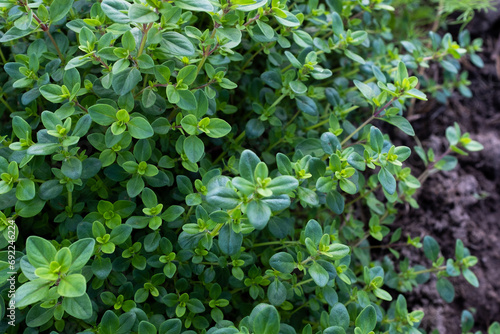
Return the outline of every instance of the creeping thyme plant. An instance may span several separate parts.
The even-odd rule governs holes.
[[[185,334],[264,334],[419,333],[424,311],[408,309],[405,295],[434,276],[438,292],[446,302],[453,302],[455,291],[448,277],[461,275],[475,287],[479,283],[471,268],[478,261],[458,239],[454,256],[445,259],[434,237],[409,236],[403,228],[391,228],[403,203],[418,207],[413,195],[431,173],[456,167],[457,155],[483,148],[456,124],[445,131],[450,145],[439,152],[393,144],[387,130],[416,135],[405,116],[409,107],[429,96],[445,99],[455,89],[470,96],[461,62],[467,58],[480,67],[481,40],[472,40],[465,29],[455,41],[449,33],[416,34],[399,30],[402,9],[385,0],[280,1],[276,0],[100,0],[1,0],[1,47],[0,218],[0,267],[2,332]],[[400,255],[401,246],[424,252],[428,261],[413,263]],[[414,175],[405,162],[413,152],[423,158],[423,173]],[[9,305],[16,303],[15,327],[5,321]],[[432,82],[424,72],[431,66],[440,73],[441,82]],[[8,280],[14,274],[18,290],[10,301]],[[463,314],[464,329],[471,327],[471,314]]]

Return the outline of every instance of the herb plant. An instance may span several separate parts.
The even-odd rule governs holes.
[[[404,228],[392,229],[401,202],[418,208],[414,195],[431,172],[454,169],[457,155],[483,148],[455,124],[445,132],[450,145],[438,154],[417,145],[414,149],[426,166],[417,177],[405,163],[412,153],[410,147],[393,144],[389,135],[394,127],[412,137],[416,134],[404,115],[408,106],[430,94],[443,101],[455,88],[465,95],[471,92],[459,60],[467,58],[480,67],[481,42],[462,32],[456,42],[449,33],[400,38],[398,10],[388,1],[372,1],[186,0],[164,1],[152,0],[54,1],[0,0],[2,11],[2,60],[0,180],[0,248],[1,316],[9,305],[9,278],[14,271],[18,287],[13,300],[17,309],[14,328],[4,321],[0,330],[7,332],[183,334],[418,333],[424,311],[408,309],[404,294],[437,275],[436,287],[446,303],[454,300],[454,289],[447,277],[461,275],[475,287],[479,283],[471,269],[478,261],[458,239],[454,256],[445,259],[435,238],[404,235]],[[418,264],[401,257],[397,247],[422,248],[429,262]],[[438,65],[444,81],[437,87],[418,71]]]

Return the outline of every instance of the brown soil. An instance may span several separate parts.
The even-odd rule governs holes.
[[[473,98],[467,99],[456,93],[450,98],[446,107],[435,102],[416,106],[412,124],[424,147],[432,147],[438,156],[443,151],[445,144],[444,134],[446,127],[457,121],[463,130],[471,133],[471,137],[484,144],[484,150],[459,159],[459,165],[454,171],[438,173],[429,177],[417,198],[421,207],[417,210],[403,210],[397,224],[413,237],[431,235],[440,243],[442,255],[446,258],[454,257],[455,239],[461,239],[472,254],[478,257],[479,263],[472,269],[479,279],[480,287],[475,289],[461,277],[451,279],[456,289],[455,300],[449,305],[440,298],[435,287],[435,278],[407,295],[409,304],[414,309],[423,308],[426,314],[422,326],[427,330],[439,329],[439,333],[461,333],[460,318],[462,311],[467,309],[473,313],[475,318],[474,331],[481,330],[485,333],[489,324],[495,321],[500,321],[500,82],[496,68],[495,53],[500,57],[499,41],[500,21],[500,11],[486,15],[478,15],[470,26],[474,37],[482,37],[484,41],[484,51],[481,56],[485,62],[485,67],[480,69],[464,64],[472,84]],[[429,262],[421,252],[415,252],[414,248],[403,251],[403,255],[409,257],[413,265],[421,263],[430,266]],[[414,159],[414,169],[422,168],[422,164]],[[415,147],[415,142],[405,142],[407,146]]]

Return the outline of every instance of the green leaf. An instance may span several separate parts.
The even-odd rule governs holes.
[[[339,182],[340,188],[344,191],[349,194],[354,194],[357,192],[357,188],[356,186],[351,180],[347,179],[340,179]]]
[[[141,72],[136,68],[128,68],[116,74],[113,74],[112,87],[116,94],[121,96],[126,94],[136,87],[138,83],[142,80]]]
[[[321,226],[316,220],[312,219],[311,218],[306,225],[305,230],[305,238],[309,238],[313,241],[316,246],[319,245],[320,240],[323,235],[323,231]]]
[[[421,91],[415,88],[405,91],[405,95],[421,100],[426,101],[428,100],[425,94]]]
[[[268,189],[272,191],[274,195],[286,194],[294,190],[298,187],[299,183],[296,178],[295,178],[291,176],[285,176],[279,176],[273,179],[266,185],[266,189]]]
[[[250,223],[258,230],[262,230],[267,224],[271,216],[271,210],[269,206],[258,200],[253,200],[255,201],[250,202],[247,208],[246,213]]]
[[[337,36],[344,34],[344,27],[342,19],[339,13],[341,14],[342,11],[337,11],[339,12],[333,12],[332,15],[332,25],[333,33]]]
[[[349,246],[343,244],[337,243],[330,245],[328,250],[327,252],[330,258],[334,260],[339,260],[343,258],[349,254],[350,250]]]
[[[12,125],[13,131],[18,138],[21,139],[25,139],[29,137],[32,131],[31,126],[22,118],[18,116],[14,116],[12,121]]]
[[[332,308],[329,315],[330,323],[333,324],[337,325],[345,329],[349,328],[350,319],[349,314],[345,306],[341,303],[336,303]]]
[[[185,110],[196,110],[197,108],[197,101],[195,96],[191,91],[187,90],[178,90],[177,93],[179,97],[179,101],[176,102],[177,106],[182,109]]]
[[[220,138],[226,136],[231,130],[232,129],[230,125],[226,121],[216,118],[212,118],[206,128],[209,131],[205,133],[212,138]]]
[[[63,97],[63,92],[61,86],[53,84],[50,84],[40,87],[40,92],[45,99],[53,103],[60,103],[64,101],[69,97]]]
[[[329,275],[327,271],[318,263],[314,262],[309,269],[309,273],[313,279],[316,284],[321,287],[325,287],[329,280]]]
[[[378,288],[377,288],[373,290],[374,295],[378,298],[387,301],[392,301],[392,296],[386,291],[382,289]]]
[[[179,83],[181,82],[187,85],[188,85],[192,84],[195,80],[197,76],[197,66],[193,65],[188,65],[179,70],[178,74],[177,75],[177,82]]]
[[[191,135],[184,140],[183,147],[185,153],[189,160],[193,163],[195,163],[199,161],[202,157],[203,156],[205,147],[204,146],[203,141],[196,136],[195,135]]]
[[[243,238],[242,233],[235,233],[232,228],[229,224],[226,224],[220,229],[218,239],[219,247],[223,253],[230,256],[235,254],[240,251],[240,248],[242,244]]]
[[[317,193],[312,190],[307,188],[301,187],[298,188],[298,193],[297,193],[300,200],[306,204],[312,206],[317,206],[319,203],[319,199]]]
[[[376,95],[374,91],[372,90],[370,86],[364,83],[357,80],[354,80],[354,83],[356,86],[358,88],[365,98],[371,101]]]
[[[102,10],[106,15],[109,18],[113,21],[119,23],[126,23],[130,22],[127,12],[132,4],[124,0],[103,0],[101,6]]]
[[[49,267],[50,264],[54,259],[57,252],[55,247],[48,241],[40,237],[36,236],[31,236],[27,238],[26,247],[26,252],[29,262],[36,268],[45,267]]]
[[[66,297],[79,297],[85,294],[86,290],[86,281],[84,276],[80,274],[74,274],[63,277],[60,281],[57,287],[57,291],[61,296]]]
[[[375,328],[377,322],[377,318],[375,309],[373,306],[369,305],[369,306],[365,307],[358,316],[355,321],[355,325],[361,329],[363,334],[367,334]]]
[[[129,51],[133,51],[136,47],[136,43],[133,34],[129,31],[127,31],[122,37],[122,44],[125,49]]]
[[[439,278],[436,284],[436,290],[437,288],[439,294],[443,299],[445,302],[450,303],[452,302],[455,296],[455,290],[451,282],[447,279],[442,277],[443,278]]]
[[[168,208],[161,216],[161,218],[168,222],[172,222],[174,221],[185,211],[183,207],[177,205],[173,205],[169,207]]]
[[[347,57],[363,65],[366,63],[364,59],[362,57],[347,49],[345,49],[344,52]]]
[[[18,185],[17,183],[16,192],[16,196],[18,200],[23,201],[27,201],[33,199],[35,196],[35,185],[33,181],[28,179],[20,179]]]
[[[316,104],[313,99],[307,96],[296,96],[295,100],[297,104],[297,108],[307,114],[307,115],[316,116],[318,115],[318,109]]]
[[[280,321],[279,314],[275,307],[265,303],[261,303],[254,308],[251,313],[249,320],[253,330],[253,332],[261,334],[278,334],[280,329]]]
[[[41,279],[37,279],[27,282],[22,285],[16,290],[15,297],[16,307],[20,308],[37,302],[45,298],[48,294],[49,288],[53,283],[53,282]]]
[[[190,56],[194,54],[195,50],[192,43],[184,36],[176,32],[170,31],[162,34],[163,39],[162,42],[162,46],[164,46],[167,51],[173,55],[182,56]]]
[[[94,251],[95,240],[92,238],[84,238],[86,239],[81,239],[77,241],[69,246],[72,256],[72,262],[70,270],[75,271],[79,270],[85,266],[89,260],[92,255]]]
[[[104,314],[102,318],[101,317],[99,332],[101,334],[112,334],[116,333],[118,329],[120,324],[118,316],[111,310],[107,310]],[[102,295],[101,293],[101,297],[102,299]]]
[[[296,27],[300,26],[300,22],[296,16],[289,12],[285,10],[281,10],[281,12],[285,14],[285,17],[277,16],[279,15],[274,15],[274,16],[278,22],[282,25],[286,27]]]
[[[282,273],[289,274],[295,269],[295,265],[293,257],[288,253],[282,252],[274,254],[271,258],[270,257],[269,263],[273,269],[274,269]]]
[[[51,3],[49,12],[50,18],[50,20],[55,23],[59,21],[66,16],[66,15],[70,10],[73,4],[73,0],[55,0]]]
[[[381,168],[378,174],[378,179],[385,191],[391,195],[395,193],[396,189],[396,181],[394,177],[386,168],[382,167]]]
[[[133,118],[127,123],[128,129],[128,131],[133,138],[140,139],[146,139],[151,137],[155,134],[151,125],[147,120],[143,118],[138,116]]]
[[[99,124],[104,126],[108,126],[117,120],[116,115],[117,110],[111,106],[106,104],[97,104],[88,108],[89,114],[93,121]]]
[[[338,192],[335,189],[327,194],[326,201],[326,202],[328,206],[335,214],[339,215],[343,213],[345,204],[345,200],[343,196]]]
[[[441,170],[445,171],[449,171],[454,169],[458,163],[458,162],[457,158],[453,156],[452,156],[449,155],[445,156],[435,164],[435,168]]]
[[[382,151],[384,142],[383,136],[380,130],[373,126],[370,129],[370,145],[373,150],[379,153]]]
[[[140,194],[144,188],[144,182],[141,176],[137,174],[136,173],[127,183],[127,187],[126,185],[128,195],[133,198]]]
[[[173,2],[175,3],[176,7],[184,9],[190,11],[192,11],[213,12],[214,8],[211,3],[207,0],[177,0]]]
[[[415,136],[415,134],[414,130],[409,121],[405,118],[401,116],[390,116],[392,117],[377,118],[397,127],[398,128],[406,134],[410,136]]]
[[[405,64],[403,63],[405,62],[400,61],[398,64],[397,73],[396,71],[395,79],[395,83],[401,85],[404,79],[408,78],[408,72]]]
[[[27,153],[27,154],[34,155],[49,155],[55,152],[59,149],[60,145],[61,144],[55,143],[39,143],[32,145],[28,148]]]
[[[82,296],[74,298],[64,298],[62,301],[62,305],[65,311],[70,315],[76,318],[84,320],[90,318],[92,315],[92,304],[88,295],[84,293]]]
[[[488,334],[500,334],[500,323],[495,321],[488,329]]]
[[[181,332],[182,327],[182,323],[180,319],[170,319],[165,321],[160,325],[159,332],[161,334],[180,334]]]
[[[430,236],[425,236],[423,242],[424,253],[427,258],[433,262],[437,260],[440,250],[439,245],[436,241],[435,239]]]
[[[266,0],[237,0],[232,2],[233,3],[238,4],[238,7],[236,7],[236,10],[247,12],[257,9],[266,5],[268,1]]]
[[[138,328],[138,334],[156,334],[157,332],[156,327],[152,324],[149,322],[144,320],[140,322]]]
[[[254,171],[257,165],[260,161],[256,154],[249,150],[246,150],[242,152],[239,162],[239,170],[241,177],[242,177],[253,183],[254,183]]]
[[[49,321],[53,317],[54,313],[54,308],[45,308],[41,307],[38,303],[38,305],[34,305],[29,311],[26,317],[26,324],[30,327],[34,328],[39,327],[43,325]]]
[[[157,21],[160,17],[148,7],[143,5],[137,4],[132,4],[129,9],[128,11],[128,15],[131,21],[137,23],[149,23]]]
[[[76,157],[70,157],[70,158],[62,163],[61,172],[67,177],[75,180],[80,178],[82,173],[82,162]]]
[[[287,297],[287,290],[285,286],[282,282],[277,279],[275,279],[268,287],[267,291],[267,295],[269,300],[274,306],[278,306],[282,305],[285,301]]]
[[[233,189],[218,187],[208,192],[206,196],[207,202],[211,205],[222,208],[227,210],[234,209],[241,201],[237,193]]]
[[[477,288],[479,287],[479,282],[476,276],[470,269],[466,268],[462,270],[462,273],[465,279],[473,286]]]
[[[30,34],[35,30],[32,29],[22,30],[14,26],[13,27],[3,34],[4,35],[0,38],[0,42],[3,43],[21,38]]]

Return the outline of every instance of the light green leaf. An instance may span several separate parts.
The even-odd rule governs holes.
[[[267,224],[270,218],[271,214],[271,209],[267,205],[260,201],[256,200],[250,202],[247,208],[246,213],[250,223],[258,230],[262,230]]]
[[[23,284],[17,289],[15,295],[16,307],[20,308],[37,302],[45,298],[48,294],[49,288],[53,283],[53,282],[41,279],[37,279]]]
[[[192,135],[188,137],[187,137],[183,144],[184,151],[189,160],[190,161],[194,163],[198,162],[200,160],[204,153],[204,146],[203,141],[196,136]]]
[[[321,265],[316,262],[314,262],[308,271],[311,276],[316,284],[321,287],[325,287],[329,280],[329,275],[328,273]]]
[[[263,303],[256,306],[251,312],[249,321],[253,329],[253,333],[266,334],[278,334],[280,329],[280,321],[279,314],[275,307],[264,303]]]
[[[93,121],[99,124],[104,126],[108,126],[117,120],[116,115],[117,110],[111,106],[106,104],[97,104],[88,108],[89,114]]]
[[[157,21],[159,18],[158,14],[157,14],[148,7],[143,5],[137,4],[132,4],[128,10],[128,15],[131,21],[137,23],[149,23]]]
[[[26,247],[26,253],[29,261],[35,268],[44,267],[49,267],[50,263],[54,260],[56,253],[56,248],[48,241],[40,237],[36,236],[31,236],[27,238]]]
[[[84,293],[82,296],[74,298],[64,298],[62,301],[62,305],[65,311],[70,315],[76,318],[81,319],[87,319],[91,317],[93,309],[92,308],[92,304],[88,295]]]
[[[140,71],[136,68],[128,68],[118,73],[113,75],[112,84],[113,89],[115,93],[121,96],[126,94],[136,87],[136,86],[142,79]]]
[[[68,297],[79,297],[85,294],[86,288],[86,281],[84,276],[80,274],[74,274],[63,277],[60,281],[57,287],[57,291],[61,296]]]
[[[396,181],[394,177],[386,168],[382,167],[381,168],[378,174],[378,179],[384,189],[385,190],[391,195],[395,193],[396,189]]]
[[[230,125],[225,121],[221,119],[216,118],[212,118],[206,128],[209,131],[205,133],[210,137],[213,138],[220,138],[226,136],[231,130],[232,129]]]
[[[178,0],[174,1],[176,7],[177,7],[190,11],[192,11],[213,12],[214,8],[211,3],[207,0]]]
[[[20,179],[18,185],[17,183],[16,192],[16,198],[22,201],[27,201],[33,199],[35,196],[35,185],[33,181],[29,179]]]
[[[176,32],[170,31],[162,34],[163,39],[161,44],[165,47],[168,52],[174,55],[181,56],[190,56],[194,54],[195,50],[192,43],[184,36]]]
[[[64,18],[71,8],[74,0],[54,0],[50,5],[49,16],[50,14],[50,20],[53,22],[57,22]]]
[[[152,137],[154,134],[153,128],[147,120],[141,117],[134,117],[127,123],[128,129],[128,131],[133,138],[140,139],[144,139]]]

